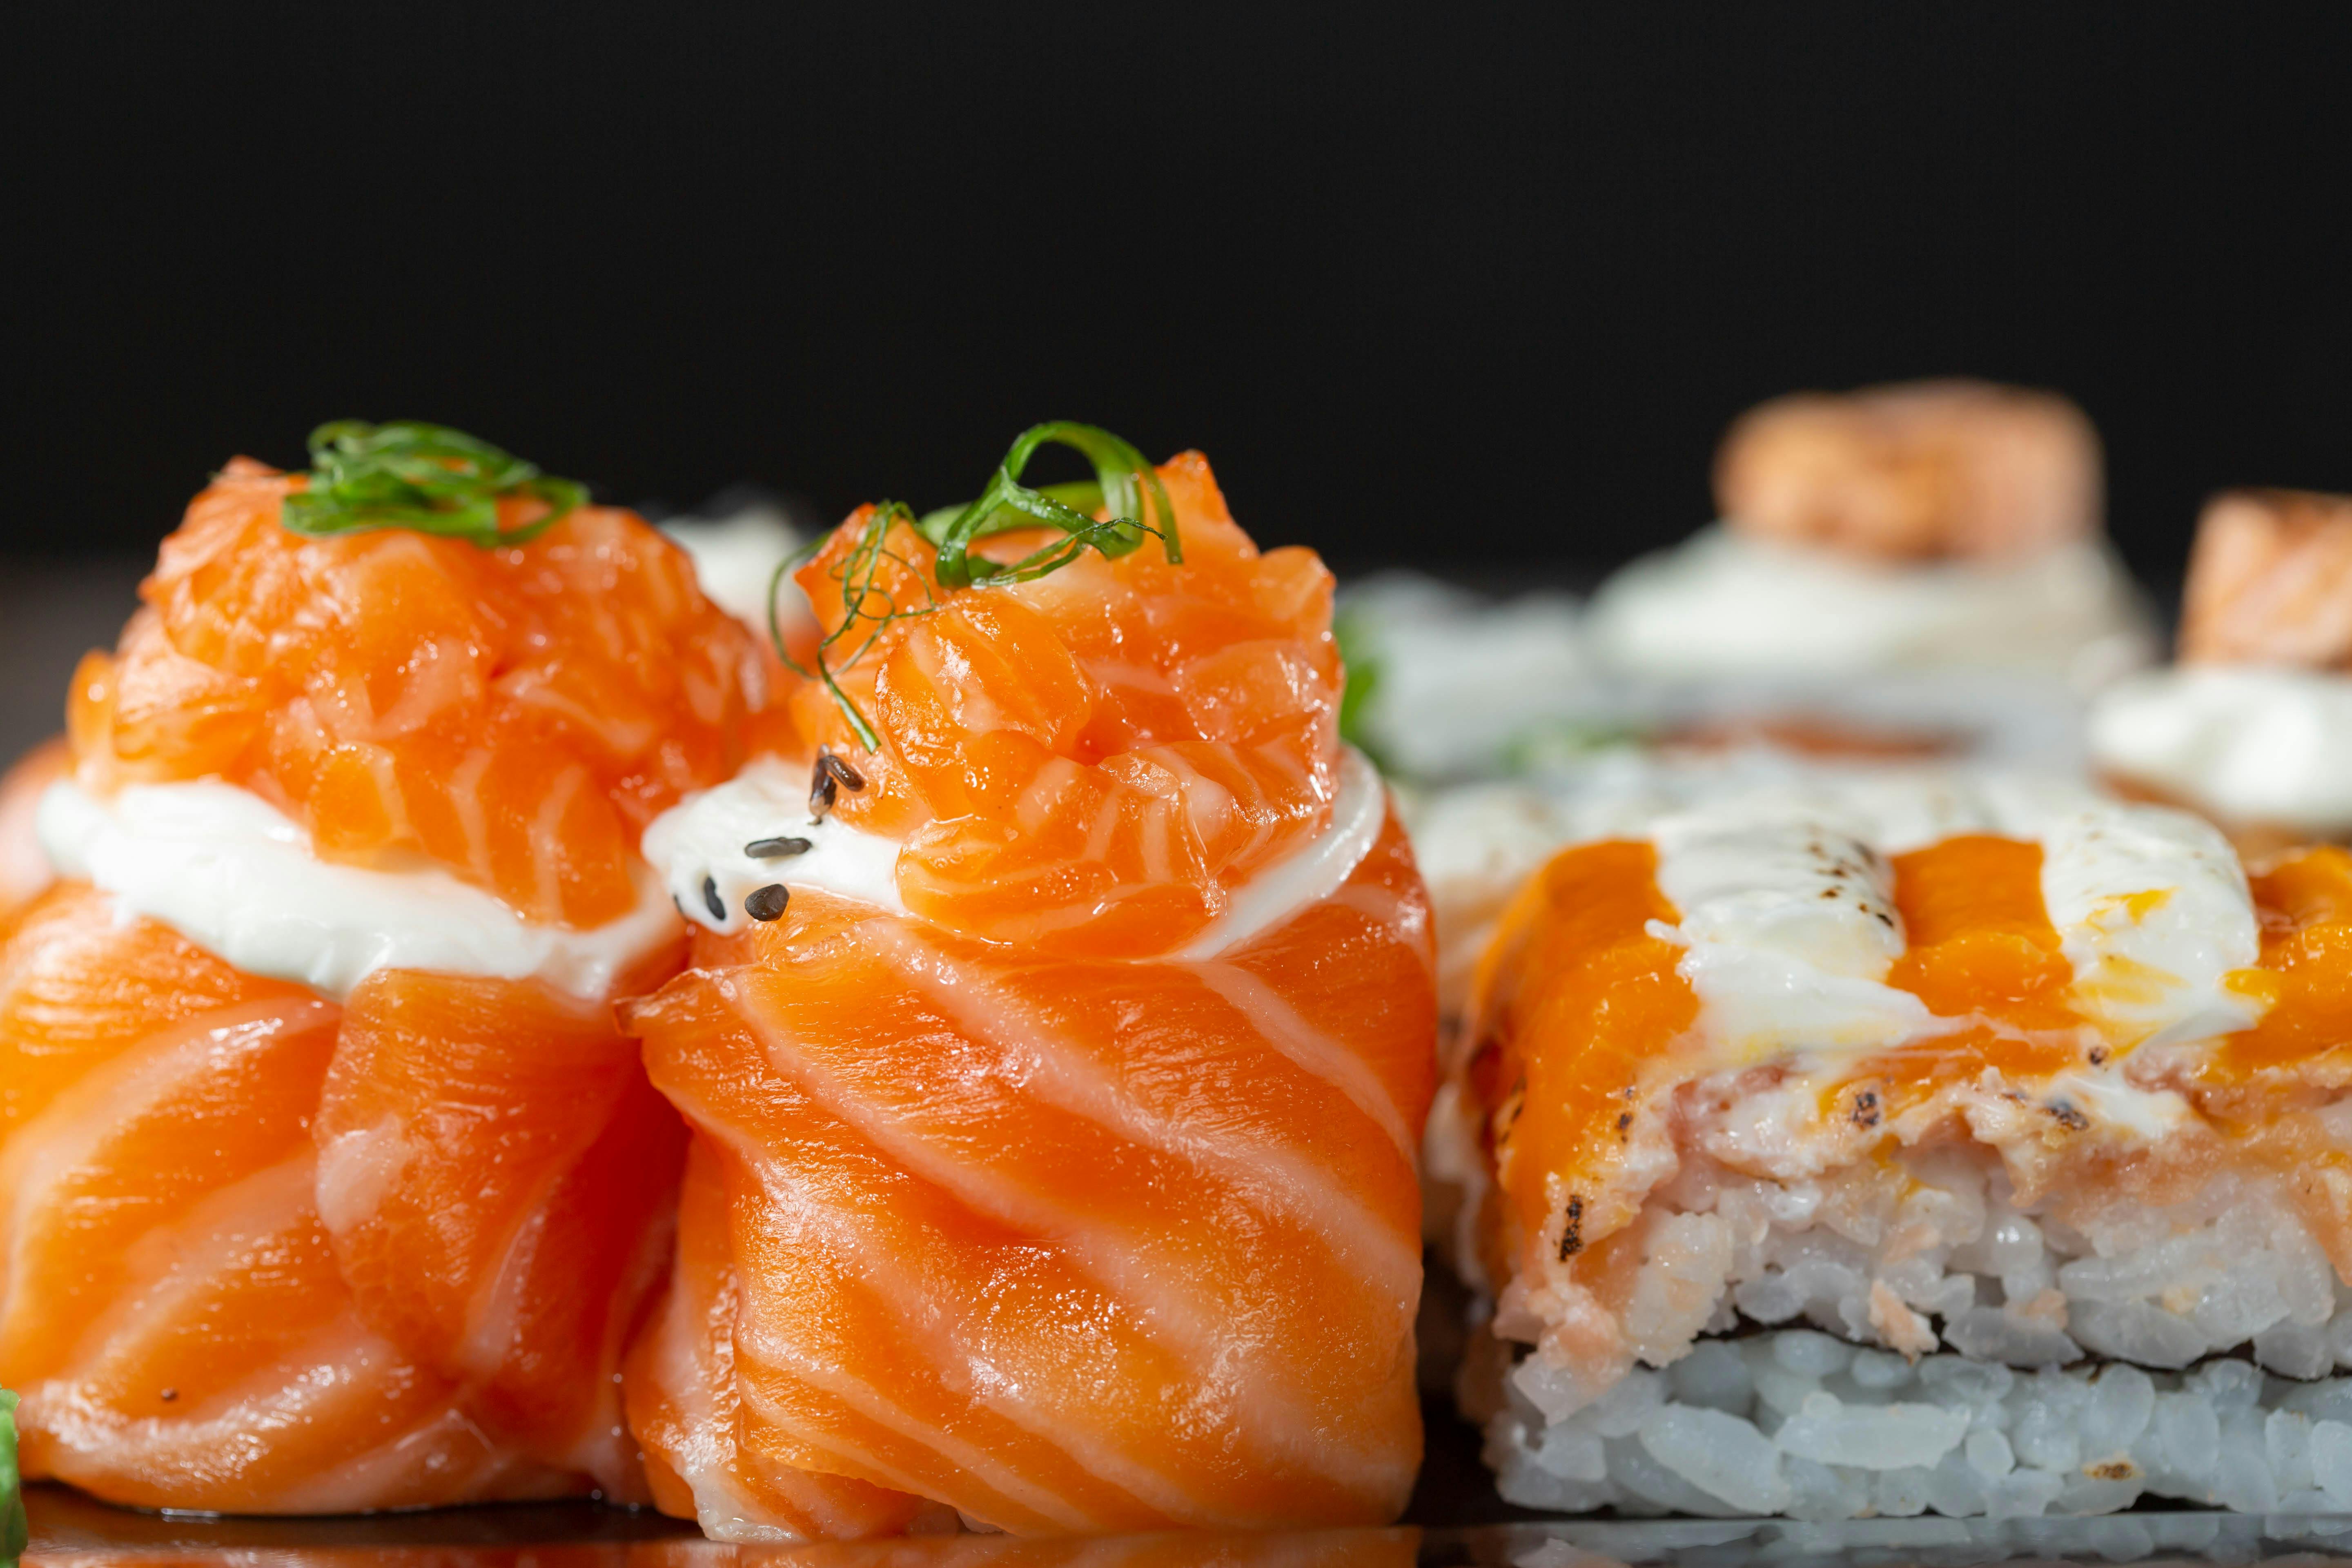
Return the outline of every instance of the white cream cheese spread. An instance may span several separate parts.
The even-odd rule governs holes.
[[[822,889],[901,916],[908,912],[896,883],[899,841],[856,829],[834,817],[809,819],[807,771],[765,757],[753,760],[730,783],[690,796],[656,820],[645,836],[644,851],[687,916],[714,932],[733,933],[749,924],[743,900],[754,890],[772,884]],[[1332,820],[1313,840],[1258,872],[1233,893],[1227,910],[1174,956],[1181,961],[1204,961],[1277,924],[1297,910],[1332,895],[1347,879],[1378,840],[1388,805],[1378,772],[1350,748],[1341,754]],[[752,855],[751,847],[783,837],[806,843],[798,852]]]
[[[2192,665],[2136,676],[2103,694],[2089,714],[2089,738],[2094,761],[2105,771],[2158,789],[2236,824],[2273,826],[2326,837],[2352,835],[2352,677],[2334,672],[2253,666]]]
[[[306,830],[252,792],[215,780],[131,785],[102,798],[68,779],[53,784],[41,800],[37,826],[44,850],[60,875],[87,881],[111,895],[120,918],[151,917],[247,973],[302,984],[339,999],[376,969],[398,968],[513,980],[536,979],[584,1000],[604,997],[621,972],[677,934],[681,927],[665,889],[641,867],[636,908],[614,921],[588,931],[532,924],[493,895],[430,863],[396,870],[344,865],[318,858]]]
[[[1856,562],[1833,552],[1755,540],[1717,524],[1671,550],[1633,563],[1602,586],[1584,619],[1587,645],[1600,660],[1620,669],[1675,677],[1857,673],[1944,668],[2029,669],[2092,685],[2146,661],[2153,648],[2144,612],[2122,568],[2100,543],[2067,543],[2015,563],[1938,563],[1892,567]]]

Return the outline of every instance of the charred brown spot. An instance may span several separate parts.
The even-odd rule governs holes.
[[[1630,1128],[1633,1121],[1633,1114],[1630,1110],[1622,1112],[1617,1116],[1616,1126],[1622,1133]]]
[[[1875,1089],[1864,1088],[1855,1095],[1851,1112],[1852,1121],[1858,1127],[1868,1129],[1879,1124],[1882,1112],[1879,1094]]]
[[[2062,1126],[2071,1131],[2084,1131],[2090,1125],[2088,1117],[2067,1100],[2060,1100],[2053,1102],[2047,1107],[2048,1111]]]
[[[1564,1262],[1581,1250],[1583,1245],[1580,1231],[1583,1205],[1580,1195],[1572,1194],[1566,1204],[1559,1251],[1559,1258]]]
[[[2105,1046],[2094,1046],[2088,1049],[2087,1058],[2090,1065],[2096,1067],[2105,1065],[2108,1058],[2109,1053]]]
[[[2129,1459],[2120,1458],[2084,1465],[2082,1468],[2084,1475],[2092,1479],[2109,1480],[2126,1480],[2134,1479],[2139,1475],[2138,1468]]]

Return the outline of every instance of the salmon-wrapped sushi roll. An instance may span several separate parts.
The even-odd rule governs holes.
[[[1445,1089],[1446,1163],[1480,1190],[1465,1251],[1490,1295],[1489,1333],[1462,1379],[1507,1498],[1541,1507],[1831,1517],[2107,1512],[2147,1494],[2252,1512],[2352,1508],[2352,1121],[2344,1054],[2352,989],[2352,855],[2322,847],[2250,876],[2221,835],[2193,816],[2054,784],[1954,780],[1735,794],[1561,852],[1523,889],[1486,955],[1466,1058]]]
[[[646,847],[697,925],[693,968],[629,1012],[655,1081],[695,1128],[672,1294],[630,1362],[628,1405],[663,1506],[728,1539],[777,1539],[968,1523],[1036,1533],[1385,1521],[1403,1506],[1420,1455],[1412,1328],[1421,1278],[1413,1152],[1434,1078],[1432,961],[1422,884],[1377,776],[1335,737],[1339,679],[1326,569],[1305,549],[1259,550],[1232,520],[1203,458],[1187,454],[1155,470],[1101,432],[1063,426],[1026,437],[983,499],[960,516],[866,508],[835,531],[799,575],[827,632],[794,714],[815,755],[763,761],[656,823]],[[1017,484],[1022,457],[1049,433],[1097,456],[1105,522]]]
[[[2206,509],[2189,565],[2176,667],[2135,677],[2103,695],[2089,717],[2094,760],[2112,781],[2131,792],[2193,807],[2225,827],[2247,852],[2260,854],[2296,844],[2352,839],[2352,498],[2286,490],[2241,490],[2218,495]]]
[[[25,1472],[142,1506],[260,1512],[339,1511],[579,1492],[646,1495],[615,1386],[624,1344],[665,1271],[684,1133],[613,1019],[613,998],[659,984],[683,959],[683,923],[635,848],[642,827],[685,791],[727,777],[764,666],[751,635],[699,595],[685,555],[628,513],[583,505],[578,490],[452,431],[395,425],[322,431],[310,477],[232,461],[166,542],[117,652],[86,659],[69,706],[74,772],[42,797],[38,829],[61,880],[0,929],[0,1381],[20,1391]]]

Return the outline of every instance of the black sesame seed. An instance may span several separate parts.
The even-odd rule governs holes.
[[[719,895],[713,877],[706,876],[702,889],[704,903],[714,920],[724,921],[728,914],[725,903]]]
[[[862,774],[845,760],[825,749],[820,754],[820,765],[832,773],[841,785],[855,793],[861,792],[866,785]]]
[[[774,837],[754,840],[745,846],[743,851],[746,857],[757,859],[780,858],[805,854],[813,847],[812,841],[804,837]]]
[[[783,884],[770,884],[755,889],[744,898],[745,913],[755,921],[765,922],[776,920],[785,912],[789,898],[788,890]]]

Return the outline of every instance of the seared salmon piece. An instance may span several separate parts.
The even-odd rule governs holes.
[[[2183,662],[2245,663],[2340,670],[2352,667],[2352,499],[2293,489],[2233,490],[2216,497],[2206,508],[2190,557],[2179,640]]]
[[[1769,401],[1741,416],[1726,436],[1716,460],[1715,489],[1721,515],[1749,534],[1893,563],[1940,559],[2014,560],[2098,531],[2102,501],[2099,447],[2095,431],[2079,408],[2057,395],[1961,379],[1884,385],[1840,395],[1794,394]]]

